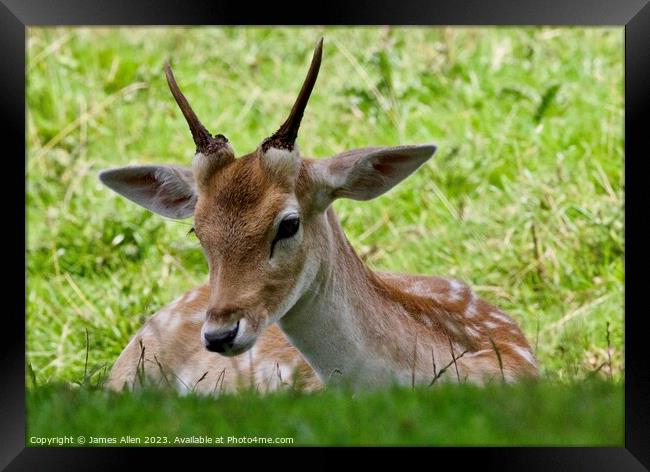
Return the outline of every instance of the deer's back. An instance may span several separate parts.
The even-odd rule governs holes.
[[[397,293],[406,299],[410,297],[429,300],[433,306],[442,308],[425,313],[414,313],[414,318],[422,323],[423,331],[433,323],[439,323],[446,326],[450,332],[460,334],[465,338],[470,340],[466,353],[458,362],[466,367],[469,377],[474,370],[478,375],[484,370],[503,369],[504,376],[513,379],[522,375],[531,376],[538,376],[537,364],[531,348],[516,321],[498,308],[476,295],[468,285],[453,278],[385,272],[375,273],[383,282],[396,289]]]

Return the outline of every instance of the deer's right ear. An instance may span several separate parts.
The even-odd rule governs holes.
[[[422,166],[435,152],[437,148],[432,144],[389,147],[378,147],[364,148],[345,152],[331,158],[316,161],[312,166],[312,177],[316,183],[315,204],[323,210],[336,198],[348,198],[356,200],[369,200],[385,193]]]
[[[196,191],[194,178],[191,169],[172,166],[130,166],[126,167],[107,170],[100,172],[99,177],[103,184],[123,196],[153,212],[172,219],[183,219],[192,216],[196,202]]]

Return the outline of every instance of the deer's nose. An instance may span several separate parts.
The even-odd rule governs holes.
[[[239,328],[239,322],[237,322],[236,326],[231,329],[215,331],[204,331],[204,342],[206,349],[212,352],[223,353],[227,349],[232,348],[234,339],[236,338]]]
[[[240,309],[236,307],[232,306],[228,306],[224,307],[212,307],[206,310],[206,320],[217,323],[226,324],[231,324],[239,317],[240,313]]]

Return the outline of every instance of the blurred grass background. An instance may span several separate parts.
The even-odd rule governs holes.
[[[130,338],[149,316],[185,290],[206,280],[207,267],[197,241],[186,234],[192,221],[174,222],[155,216],[101,187],[96,175],[103,168],[141,163],[189,164],[194,148],[188,129],[167,88],[162,71],[163,60],[171,58],[179,84],[210,131],[227,135],[239,155],[249,152],[281,124],[296,97],[317,38],[326,37],[321,72],[303,120],[299,141],[303,156],[325,157],[354,147],[434,142],[440,147],[432,161],[389,194],[371,202],[338,201],[334,204],[349,239],[371,268],[457,277],[473,285],[479,294],[508,312],[522,325],[538,357],[543,378],[567,384],[595,377],[621,383],[624,369],[623,345],[623,30],[602,28],[409,28],[383,27],[341,28],[202,28],[29,28],[27,80],[27,356],[30,385],[83,379],[85,372],[109,368]]]

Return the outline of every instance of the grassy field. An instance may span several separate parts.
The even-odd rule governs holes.
[[[472,417],[488,394],[468,387],[435,394],[447,412],[423,391],[391,390],[368,399],[396,425],[380,442],[429,441],[535,442],[533,431],[511,425],[546,394],[559,402],[549,406],[548,425],[538,424],[542,443],[554,438],[572,443],[622,441],[622,414],[601,421],[622,405],[623,361],[623,29],[482,28],[288,28],[100,29],[30,28],[28,33],[27,160],[27,348],[30,431],[82,430],[84,418],[114,409],[121,422],[136,427],[140,416],[128,421],[129,412],[150,401],[161,411],[188,413],[202,432],[208,420],[198,419],[200,411],[242,410],[234,397],[205,410],[208,401],[148,392],[142,397],[108,397],[88,387],[72,391],[46,384],[88,382],[110,366],[132,335],[150,315],[185,290],[206,280],[207,267],[196,239],[187,236],[191,221],[175,222],[153,215],[101,187],[96,175],[100,169],[136,163],[189,164],[195,146],[163,79],[162,62],[171,57],[178,82],[209,129],[227,135],[239,155],[250,151],[279,126],[293,102],[318,36],[326,37],[320,76],[304,118],[299,141],[303,155],[322,157],[355,147],[435,142],[440,148],[432,161],[388,195],[370,202],[336,201],[335,206],[349,239],[371,268],[451,276],[462,279],[518,320],[534,347],[544,381],[538,387],[489,393],[498,402],[515,395],[520,415]],[[333,425],[356,424],[345,412],[354,410],[338,392],[277,397],[268,401],[297,418],[304,413],[315,422],[304,432],[295,434],[304,442],[372,442],[369,428],[334,440],[335,426],[318,425],[318,405],[335,405]],[[448,428],[473,417],[476,431],[447,436],[425,421],[433,408]],[[421,420],[401,440],[399,420],[409,413]],[[580,435],[559,418],[566,413],[582,416]],[[266,400],[250,398],[244,401],[262,410]],[[265,432],[280,416],[264,424],[251,413]],[[394,405],[410,404],[406,414]],[[181,428],[191,432],[191,418]],[[371,418],[369,409],[358,418]]]
[[[569,386],[553,384],[505,386],[498,384],[480,388],[469,385],[442,384],[435,388],[394,388],[354,395],[342,390],[331,390],[317,394],[278,393],[263,397],[251,391],[239,396],[225,395],[218,400],[194,395],[179,397],[166,392],[149,390],[139,391],[132,395],[120,395],[88,389],[72,389],[60,386],[40,388],[29,394],[27,406],[29,421],[27,444],[34,441],[31,437],[73,437],[72,447],[79,444],[76,438],[84,435],[87,445],[91,444],[90,437],[115,438],[118,446],[133,445],[184,445],[175,438],[208,437],[223,437],[223,445],[235,445],[227,438],[290,438],[292,445],[407,445],[586,445],[621,446],[624,441],[622,388],[609,382],[592,381]],[[140,439],[140,443],[119,443],[123,435]],[[153,437],[163,437],[150,444],[144,442]]]

